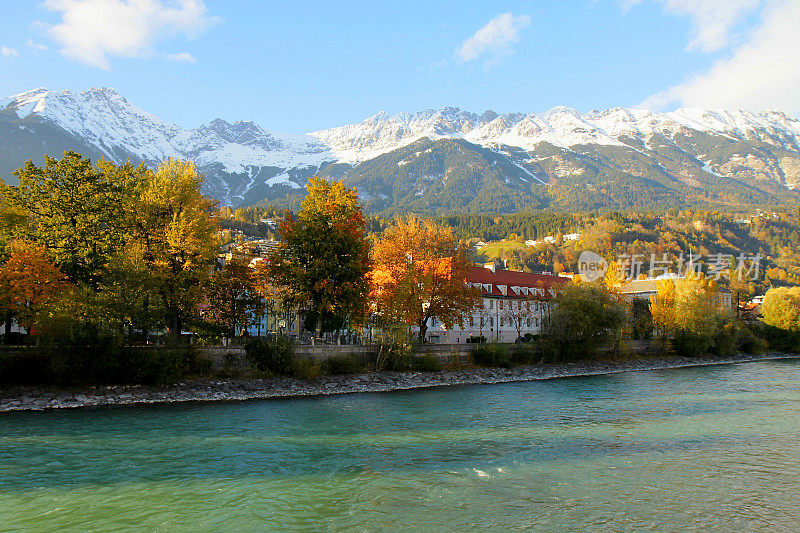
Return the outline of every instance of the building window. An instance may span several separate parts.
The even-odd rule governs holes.
[[[494,309],[494,300],[490,300],[489,303],[489,309]]]
[[[498,301],[499,309],[503,310],[504,304],[503,300]]]
[[[474,317],[470,317],[470,327],[474,327]]]
[[[490,327],[494,328],[494,317],[490,317],[489,320],[490,323]]]

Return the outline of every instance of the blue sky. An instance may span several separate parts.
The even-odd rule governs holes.
[[[643,106],[666,110],[680,106],[778,108],[796,114],[800,111],[800,68],[794,56],[800,47],[800,0],[545,0],[522,2],[488,1],[429,2],[321,1],[283,2],[223,0],[0,0],[0,97],[39,87],[79,90],[95,86],[113,86],[138,107],[185,127],[194,127],[218,117],[228,120],[253,120],[271,130],[296,134],[359,121],[382,110],[390,113],[453,106],[477,112],[540,112],[561,104],[583,111],[619,106]]]

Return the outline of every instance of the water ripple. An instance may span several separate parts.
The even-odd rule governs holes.
[[[233,404],[148,406],[41,413],[0,414],[0,529],[5,530],[311,530],[470,530],[475,528],[561,530],[793,530],[800,521],[800,363],[783,361],[535,382]]]

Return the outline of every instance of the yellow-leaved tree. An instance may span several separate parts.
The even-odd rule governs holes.
[[[143,258],[152,277],[154,290],[161,300],[165,325],[169,334],[175,336],[179,335],[186,319],[195,315],[203,286],[210,275],[218,248],[214,237],[217,227],[212,211],[215,205],[213,201],[202,194],[200,190],[203,180],[193,163],[176,160],[168,160],[146,175],[134,217],[134,238],[143,250]]]

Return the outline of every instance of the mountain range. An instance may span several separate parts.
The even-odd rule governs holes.
[[[543,113],[475,114],[454,108],[388,115],[382,112],[361,122],[302,135],[287,135],[271,132],[252,122],[216,119],[195,129],[184,129],[137,108],[112,88],[72,92],[40,88],[0,100],[0,177],[13,184],[12,171],[29,159],[41,162],[45,153],[57,157],[69,148],[90,157],[155,164],[169,157],[193,160],[206,177],[205,192],[229,206],[243,206],[264,202],[296,204],[308,178],[316,174],[342,179],[356,189],[369,212],[413,211],[428,213],[482,212],[501,213],[544,208],[563,210],[702,207],[727,208],[799,204],[800,196],[800,119],[776,110],[763,112],[684,109],[663,113],[623,108],[583,113],[561,106]]]

